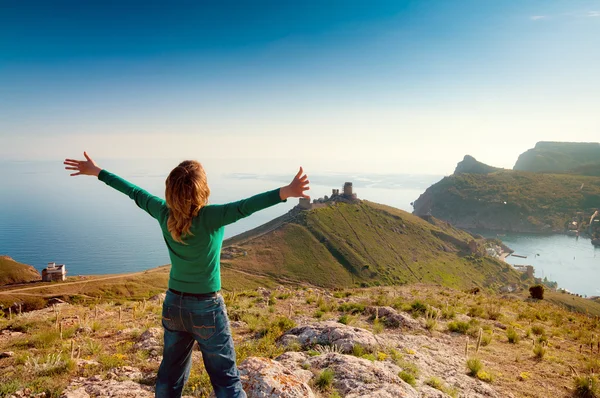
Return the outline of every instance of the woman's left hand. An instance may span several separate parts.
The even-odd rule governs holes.
[[[310,189],[308,185],[309,181],[307,175],[303,173],[302,167],[300,167],[299,171],[291,183],[287,186],[280,189],[280,196],[283,201],[290,197],[299,197],[303,198],[310,199],[310,197],[304,193]]]
[[[79,160],[69,159],[65,159],[64,163],[67,167],[64,168],[67,170],[75,170],[78,172],[70,174],[70,176],[86,175],[97,176],[102,169],[88,156],[87,152],[84,152],[85,161]]]

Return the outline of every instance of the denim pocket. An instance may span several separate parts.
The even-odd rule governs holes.
[[[162,319],[163,327],[170,330],[175,331],[179,329],[178,322],[176,317],[177,313],[169,306],[163,306],[162,313]]]
[[[199,313],[190,313],[190,317],[193,329],[193,333],[201,339],[206,340],[210,338],[215,334],[216,328],[216,315],[214,310],[209,312]]]

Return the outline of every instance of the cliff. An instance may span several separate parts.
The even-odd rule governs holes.
[[[581,214],[584,221],[600,206],[600,178],[596,177],[561,174],[545,174],[506,170],[501,170],[486,174],[456,173],[443,179],[430,187],[414,202],[414,215],[430,215],[450,223],[459,228],[538,233],[564,232],[567,223]]]
[[[528,150],[520,155],[513,169],[520,171],[524,171],[550,173],[583,173],[587,175],[598,172],[600,168],[600,143],[549,142],[538,142],[534,148]]]

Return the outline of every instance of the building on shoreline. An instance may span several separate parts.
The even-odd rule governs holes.
[[[66,278],[66,268],[65,264],[57,264],[53,262],[48,263],[47,267],[42,270],[42,281],[46,282],[59,281],[64,281]]]

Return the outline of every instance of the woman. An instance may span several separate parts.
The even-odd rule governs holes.
[[[158,221],[170,256],[171,266],[168,289],[162,311],[162,322],[164,330],[164,346],[163,359],[158,372],[156,391],[156,397],[180,397],[191,370],[191,354],[194,341],[198,342],[216,397],[246,397],[241,384],[226,310],[222,296],[218,293],[221,288],[220,267],[220,255],[225,225],[232,223],[255,212],[285,201],[291,197],[309,198],[305,193],[308,189],[309,181],[301,168],[290,184],[284,187],[256,195],[247,199],[222,205],[209,205],[208,200],[210,193],[204,169],[198,161],[185,160],[172,170],[166,180],[165,200],[152,195],[144,190],[101,168],[84,152],[85,160],[65,159],[66,169],[77,171],[70,176],[87,175],[96,176],[103,182],[133,199],[137,205]]]

